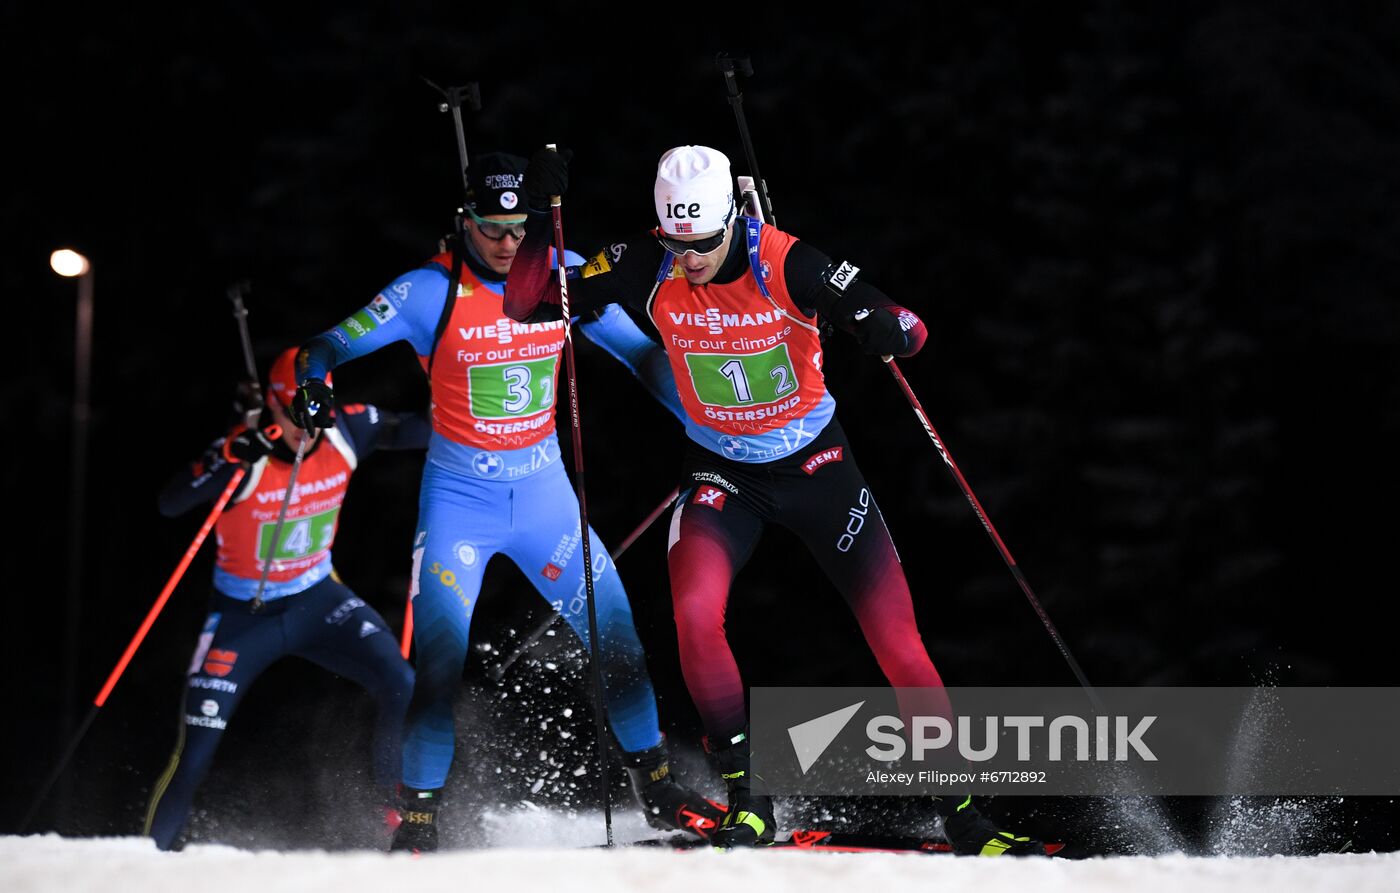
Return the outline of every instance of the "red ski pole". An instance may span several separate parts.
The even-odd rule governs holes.
[[[406,600],[403,630],[401,640],[401,650],[403,658],[407,660],[409,656],[411,648],[413,632],[413,616],[412,599],[411,594]]]
[[[588,620],[591,670],[598,756],[600,764],[599,784],[605,823],[606,847],[614,845],[609,788],[607,725],[604,710],[600,647],[584,478],[585,474],[579,406],[578,379],[573,348],[560,195],[551,195],[550,199],[561,304],[565,335],[563,349],[568,378],[570,415],[573,447],[576,495],[579,507],[583,565]],[[555,146],[551,143],[547,148],[554,150]]]
[[[220,496],[124,652],[94,700],[85,718],[65,749],[58,763],[31,804],[19,826],[19,833],[24,833],[53,786],[72,757],[100,709],[105,703],[120,678],[219,517],[246,475],[246,469],[239,467]],[[281,429],[274,425],[265,430],[268,436],[275,440],[281,436]]]
[[[1009,550],[992,523],[943,442],[933,427],[923,408],[892,356],[885,356],[881,358],[893,376],[939,454],[949,469],[1005,563],[1072,671],[1096,708],[1101,712],[1105,711],[1092,686],[1027,581]]]

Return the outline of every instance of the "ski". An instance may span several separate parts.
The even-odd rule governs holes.
[[[774,841],[753,849],[791,849],[826,852],[857,853],[898,853],[953,854],[952,846],[945,841],[914,836],[808,829],[779,832]],[[648,839],[634,842],[631,846],[668,847],[679,850],[699,849],[710,846],[709,842],[689,835],[678,836]],[[1066,844],[1046,842],[1046,855],[1053,856],[1062,850]]]

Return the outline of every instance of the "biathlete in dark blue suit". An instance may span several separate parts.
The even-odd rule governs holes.
[[[216,499],[242,464],[248,474],[216,524],[218,552],[209,612],[189,667],[177,742],[169,765],[154,787],[145,828],[161,850],[177,848],[197,789],[205,777],[219,743],[247,689],[270,664],[287,654],[302,657],[363,687],[377,702],[377,718],[373,738],[375,781],[390,796],[398,781],[403,723],[414,684],[414,671],[399,653],[395,638],[383,618],[340,581],[332,565],[331,549],[350,476],[365,457],[379,449],[424,449],[431,427],[423,415],[389,413],[370,405],[339,406],[332,424],[307,447],[275,549],[269,549],[302,432],[292,424],[285,411],[295,387],[294,349],[284,352],[272,366],[266,412],[286,433],[274,444],[263,431],[239,427],[211,445],[199,462],[175,475],[160,496],[160,511],[171,518]],[[257,608],[253,604],[270,550],[272,565]]]

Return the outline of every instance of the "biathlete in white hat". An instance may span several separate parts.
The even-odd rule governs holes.
[[[682,146],[667,151],[659,161],[654,191],[658,228],[627,241],[614,241],[574,271],[568,294],[573,314],[617,301],[645,314],[658,334],[675,377],[690,443],[683,465],[682,496],[671,519],[668,560],[683,675],[728,788],[729,810],[713,839],[718,846],[748,846],[774,839],[773,803],[750,775],[745,688],[725,633],[725,610],[732,579],[751,554],[766,524],[786,526],[802,540],[851,608],[887,679],[895,688],[924,689],[920,713],[950,714],[946,692],[918,632],[910,591],[892,540],[835,415],[835,401],[824,386],[818,315],[854,337],[867,354],[909,357],[921,348],[927,335],[921,319],[870,284],[850,261],[837,261],[785,232],[737,213],[728,158],[712,147]],[[568,155],[541,149],[527,167],[531,213],[505,289],[504,311],[515,320],[537,322],[560,318],[560,294],[549,264],[550,225],[543,196],[566,193]],[[1044,853],[1041,842],[1002,831],[975,810],[970,797],[934,799],[956,852],[987,855]]]

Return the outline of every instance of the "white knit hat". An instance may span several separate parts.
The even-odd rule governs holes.
[[[668,235],[685,235],[711,232],[725,228],[732,221],[735,209],[734,190],[728,158],[718,150],[702,146],[680,146],[667,151],[660,159],[654,190],[655,205],[662,231]]]

